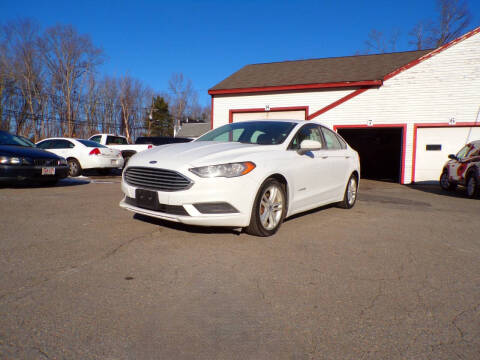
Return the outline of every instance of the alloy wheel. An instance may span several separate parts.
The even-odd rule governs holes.
[[[262,194],[259,209],[260,221],[263,227],[267,230],[272,230],[276,228],[280,222],[282,218],[282,214],[284,205],[284,201],[283,192],[279,189],[277,185],[271,185],[266,188]]]

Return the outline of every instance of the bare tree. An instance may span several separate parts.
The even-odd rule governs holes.
[[[409,35],[411,36],[410,44],[414,45],[418,49],[435,48],[443,45],[461,36],[466,30],[470,24],[472,16],[467,3],[465,0],[437,0],[437,18],[433,21],[421,21],[413,28]]]
[[[78,80],[87,73],[95,71],[96,66],[102,62],[102,50],[94,46],[88,36],[78,34],[72,26],[57,25],[46,30],[44,35],[39,41],[39,47],[44,58],[46,66],[49,70],[53,87],[57,90],[58,96],[62,97],[65,108],[61,115],[65,115],[68,127],[64,130],[68,136],[73,136],[75,129],[76,110],[79,104],[76,101],[80,92]]]
[[[368,34],[368,38],[365,42],[365,51],[360,52],[364,54],[375,53],[380,53],[393,52],[397,50],[397,44],[401,33],[399,29],[394,29],[389,36],[385,35],[384,33],[379,31],[373,28]]]
[[[186,117],[186,113],[190,106],[195,104],[197,101],[197,94],[193,87],[191,80],[186,80],[182,73],[174,73],[171,77],[168,84],[169,93],[168,96],[169,108],[174,120],[174,125],[179,126],[180,122]]]

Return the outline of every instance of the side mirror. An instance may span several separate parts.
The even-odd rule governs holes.
[[[454,160],[458,160],[456,156],[457,155],[451,154],[449,154],[448,157],[449,159]]]
[[[300,145],[300,149],[297,152],[301,155],[302,155],[310,151],[314,151],[319,150],[322,148],[322,144],[320,142],[313,140],[303,140]]]

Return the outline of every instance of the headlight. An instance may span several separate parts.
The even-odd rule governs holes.
[[[256,166],[253,162],[239,162],[237,163],[231,163],[199,167],[188,169],[190,171],[198,176],[206,178],[217,177],[225,177],[229,178],[234,177],[245,175],[252,171]]]
[[[22,159],[18,157],[4,156],[0,156],[0,164],[11,165],[17,165],[21,164],[22,160]]]

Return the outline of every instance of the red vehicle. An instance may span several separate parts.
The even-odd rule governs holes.
[[[452,154],[448,155],[450,159],[445,165],[440,178],[440,185],[444,190],[453,191],[459,184],[466,187],[468,197],[475,198],[480,192],[480,139],[469,143],[462,148],[456,155]]]

